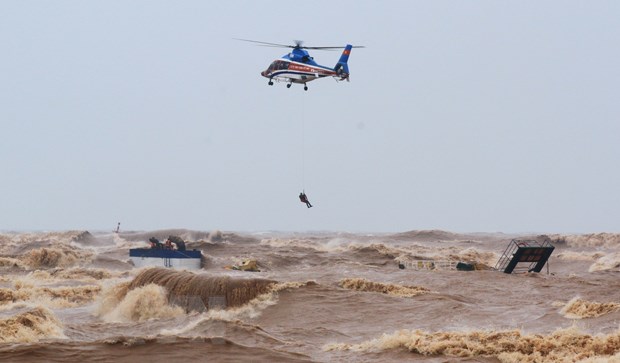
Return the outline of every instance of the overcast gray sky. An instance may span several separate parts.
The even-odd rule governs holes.
[[[112,230],[118,221],[125,230],[173,228],[238,230],[390,232],[417,229],[441,229],[464,232],[620,232],[620,2],[612,1],[48,1],[0,1],[0,163],[0,230]],[[366,49],[354,49],[349,60],[351,83],[323,79],[289,89],[282,83],[270,87],[259,72],[288,51],[235,41],[234,37],[286,44],[300,38],[309,46],[365,45]],[[334,66],[340,52],[311,52],[319,64]],[[296,197],[303,187],[315,207],[308,210]]]

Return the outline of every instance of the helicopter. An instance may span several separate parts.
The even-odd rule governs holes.
[[[268,85],[274,85],[274,80],[287,82],[287,88],[291,87],[292,83],[304,84],[304,91],[308,90],[306,83],[319,78],[333,77],[338,81],[349,80],[350,73],[347,63],[352,48],[364,48],[364,46],[352,46],[350,43],[345,46],[341,55],[337,63],[333,68],[317,64],[309,54],[307,50],[330,50],[341,49],[344,47],[312,47],[302,46],[303,42],[298,40],[294,41],[295,45],[289,45],[234,38],[237,40],[256,43],[262,46],[275,47],[292,48],[291,52],[282,56],[281,58],[274,60],[266,70],[261,72],[261,75],[269,79]]]

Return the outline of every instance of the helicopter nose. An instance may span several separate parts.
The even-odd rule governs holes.
[[[261,74],[263,77],[269,77],[267,75],[267,71],[262,71]]]

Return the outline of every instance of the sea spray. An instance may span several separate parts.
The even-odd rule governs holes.
[[[113,285],[109,285],[104,287],[101,294],[98,300],[98,305],[94,315],[101,317],[105,316],[111,313],[111,311],[115,309],[125,297],[128,291],[128,287],[130,282],[124,282]]]
[[[64,308],[80,306],[92,302],[100,292],[101,287],[96,285],[64,286],[66,287],[42,287],[24,283],[17,281],[14,289],[4,288],[0,288],[0,303],[33,302],[54,308]]]
[[[68,267],[80,263],[89,262],[93,253],[79,251],[75,251],[70,249],[53,247],[51,248],[40,248],[31,250],[26,253],[22,259],[22,263],[31,269],[45,268]]]
[[[595,272],[611,270],[616,270],[620,268],[620,252],[615,252],[617,253],[612,253],[601,257],[594,263],[589,267],[589,272]]]
[[[614,302],[604,303],[594,302],[583,300],[579,297],[575,297],[568,302],[560,311],[561,314],[570,319],[580,319],[598,317],[615,311],[620,310],[620,304]]]
[[[7,268],[5,267],[21,268],[25,268],[27,267],[22,261],[17,258],[7,257],[0,257],[0,267]]]
[[[148,284],[128,291],[120,300],[118,290],[113,289],[108,291],[109,295],[104,298],[100,304],[96,314],[102,318],[105,322],[122,322],[137,321],[139,322],[154,319],[169,318],[181,315],[185,312],[181,307],[173,306],[168,303],[167,293],[164,287],[154,284]],[[121,286],[120,290],[124,290],[125,286]]]
[[[14,302],[28,300],[30,294],[24,290],[16,290],[8,288],[0,288],[0,304],[12,303]]]
[[[565,244],[570,247],[595,247],[616,248],[620,248],[620,233],[591,233],[593,234],[569,235],[563,235],[557,234],[548,236],[553,244]]]
[[[30,310],[8,318],[0,319],[0,343],[31,343],[36,342],[42,339],[57,338],[66,338],[64,334],[62,325],[50,310],[42,306],[38,306]]]

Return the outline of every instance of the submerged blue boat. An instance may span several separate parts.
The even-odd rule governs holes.
[[[201,268],[201,262],[202,252],[198,250],[184,250],[182,251],[169,249],[141,248],[129,249],[129,256],[134,265],[139,268],[148,266],[163,267],[192,270],[199,269]]]

